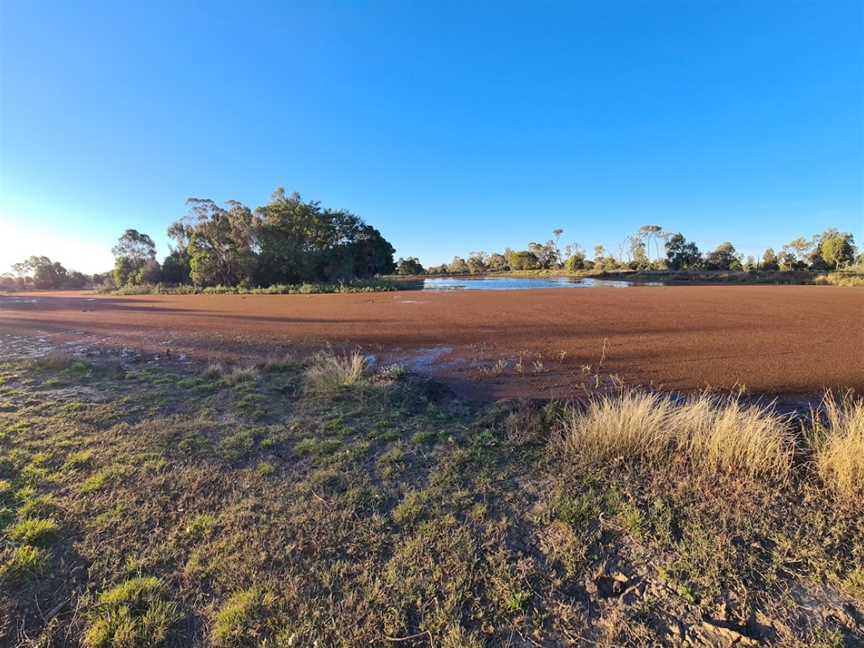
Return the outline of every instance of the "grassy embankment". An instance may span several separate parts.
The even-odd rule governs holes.
[[[235,369],[51,357],[0,365],[0,501],[3,541],[0,557],[0,644],[84,644],[88,646],[360,646],[679,645],[683,643],[837,647],[864,641],[864,408],[860,401],[833,401],[814,423],[791,421],[764,408],[707,396],[680,403],[665,396],[635,392],[599,395],[587,405],[507,403],[469,407],[436,385],[405,376],[397,367],[370,371],[361,357],[322,355],[307,363],[285,360]]]

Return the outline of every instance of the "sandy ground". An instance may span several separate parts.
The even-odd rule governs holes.
[[[274,356],[293,350],[305,353],[326,344],[361,349],[383,362],[402,362],[414,370],[429,372],[471,392],[492,397],[568,397],[595,374],[619,376],[624,382],[678,390],[744,387],[755,394],[814,395],[826,388],[851,388],[864,393],[864,289],[811,286],[688,286],[684,287],[599,288],[497,292],[410,292],[343,295],[257,296],[216,295],[115,297],[71,292],[42,292],[0,296],[0,334],[23,334],[57,341],[131,348],[158,353],[186,354],[193,357],[246,359]]]

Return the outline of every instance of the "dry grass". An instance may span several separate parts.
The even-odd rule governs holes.
[[[844,287],[864,287],[864,274],[857,272],[836,272],[828,274],[820,275],[814,279],[814,283],[818,285],[832,285]]]
[[[679,450],[685,452],[692,462],[712,473],[743,474],[749,477],[766,477],[781,480],[787,479],[792,465],[794,450],[794,441],[789,430],[789,420],[774,413],[769,407],[743,404],[736,398],[718,398],[703,394],[672,410],[672,421]]]
[[[603,396],[591,400],[584,412],[574,408],[569,410],[565,417],[560,443],[561,449],[568,455],[581,457],[590,461],[602,461],[616,458],[633,459],[655,459],[668,453],[673,443],[672,430],[669,421],[672,404],[668,397],[644,392],[630,391],[617,396]]]
[[[367,366],[363,355],[356,351],[349,354],[342,355],[331,352],[321,352],[315,356],[306,371],[306,384],[310,390],[320,392],[331,392],[347,386],[358,384],[363,380]]]
[[[794,447],[787,420],[775,414],[767,407],[743,404],[735,398],[719,399],[705,394],[678,405],[668,396],[638,391],[625,391],[619,395],[607,395],[592,399],[584,411],[572,407],[566,416],[556,450],[590,461],[607,461],[615,458],[655,461],[683,460],[711,474],[732,473],[752,477],[786,478],[791,467]]]
[[[815,449],[816,464],[821,478],[836,494],[842,500],[848,503],[861,502],[864,497],[864,400],[854,398],[850,395],[840,398],[836,398],[828,394],[823,402],[823,416],[814,415]]]

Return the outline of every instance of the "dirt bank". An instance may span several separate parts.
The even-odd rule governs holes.
[[[387,361],[396,360],[476,388],[491,396],[567,396],[592,373],[615,374],[627,382],[681,390],[743,386],[754,392],[773,394],[813,394],[829,387],[851,387],[864,392],[864,290],[807,286],[676,287],[609,289],[603,288],[497,292],[412,292],[309,296],[218,295],[114,297],[67,292],[19,294],[0,298],[0,332],[46,335],[59,339],[198,355],[264,356],[290,349],[308,350],[324,344],[358,347]]]

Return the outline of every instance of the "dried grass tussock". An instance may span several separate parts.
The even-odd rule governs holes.
[[[838,498],[847,503],[860,503],[864,497],[864,400],[847,395],[838,399],[829,393],[823,401],[822,411],[823,415],[814,414],[815,459],[820,476],[827,486],[833,490]]]
[[[671,396],[646,392],[626,390],[619,395],[606,395],[592,399],[585,409],[571,407],[565,416],[556,449],[568,455],[590,461],[599,461],[617,458],[657,461],[683,460],[711,474],[734,473],[754,478],[763,477],[782,480],[788,476],[794,453],[794,442],[788,419],[776,414],[767,406],[744,404],[734,397],[719,397],[703,394],[678,405]]]

